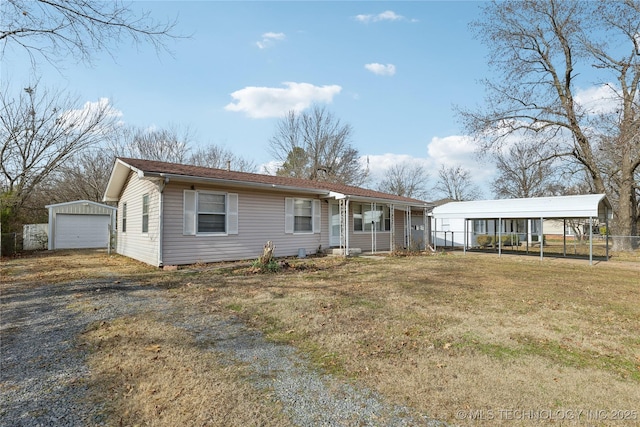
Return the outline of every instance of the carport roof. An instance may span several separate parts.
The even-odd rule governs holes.
[[[457,202],[451,202],[434,208],[432,214],[436,218],[460,219],[539,218],[580,218],[597,217],[604,218],[611,215],[611,206],[605,194],[590,194],[588,195],[580,195],[548,197],[488,200]]]

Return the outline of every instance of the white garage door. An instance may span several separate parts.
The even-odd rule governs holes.
[[[85,215],[57,214],[56,219],[55,242],[55,249],[99,248],[106,248],[108,241],[108,225],[111,218],[107,215]]]

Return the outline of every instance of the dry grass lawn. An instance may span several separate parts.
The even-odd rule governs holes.
[[[460,425],[536,425],[553,421],[556,425],[639,425],[640,419],[640,264],[635,255],[625,256],[626,262],[601,262],[589,267],[587,260],[539,259],[535,257],[463,254],[366,259],[314,258],[289,261],[295,268],[279,274],[251,274],[246,267],[195,266],[170,273],[158,271],[120,257],[113,257],[108,268],[99,268],[108,260],[105,254],[89,254],[86,263],[93,265],[77,275],[121,274],[148,283],[171,283],[171,293],[182,301],[239,316],[251,325],[264,331],[271,339],[297,346],[321,369],[371,387],[395,403],[408,405],[430,416]],[[201,402],[220,388],[237,391],[230,399],[239,405],[246,400],[254,410],[241,408],[229,416],[247,416],[263,421],[279,415],[278,409],[269,405],[255,406],[260,397],[247,387],[242,367],[221,365],[214,355],[197,348],[186,335],[151,316],[94,326],[84,337],[94,350],[90,366],[104,377],[112,377],[111,391],[101,399],[122,396],[111,403],[110,410],[123,416],[125,426],[147,419],[179,421],[169,410],[202,412]],[[156,381],[171,381],[180,384],[178,396],[157,393]],[[163,364],[186,365],[187,369],[174,371],[177,377],[158,379]],[[14,280],[24,265],[10,262],[2,267]],[[147,345],[128,346],[132,336],[143,337]],[[219,415],[204,411],[198,421],[219,419]],[[58,278],[57,273],[44,270],[45,280]],[[131,402],[136,402],[153,402],[146,409]],[[120,368],[126,361],[137,360],[136,365]],[[162,346],[162,353],[154,353],[154,344]]]
[[[267,332],[271,338],[295,345],[310,355],[321,368],[365,383],[398,404],[406,404],[437,418],[460,423],[460,412],[499,415],[491,424],[537,424],[507,411],[524,411],[534,417],[539,411],[574,411],[627,410],[638,423],[640,406],[640,269],[637,263],[603,263],[590,267],[585,260],[539,260],[534,257],[503,257],[481,254],[393,258],[382,260],[354,259],[324,268],[323,264],[337,261],[315,260],[318,270],[267,276],[226,275],[207,291],[212,299],[241,314],[249,322]],[[202,273],[198,278],[205,287],[212,273]],[[606,424],[617,423],[609,417]],[[466,418],[465,425],[474,423]]]
[[[88,363],[92,370],[91,398],[100,403],[107,403],[105,414],[110,425],[132,426],[141,425],[166,426],[285,426],[290,425],[278,407],[244,380],[247,374],[244,367],[237,364],[221,363],[216,354],[200,348],[188,334],[148,314],[133,318],[123,318],[95,325],[83,335],[82,342],[92,351]]]

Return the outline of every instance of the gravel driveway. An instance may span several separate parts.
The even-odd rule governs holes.
[[[133,315],[143,309],[162,313],[178,327],[193,335],[196,339],[229,358],[249,365],[255,387],[273,390],[274,398],[279,400],[293,423],[302,426],[424,426],[445,426],[443,422],[411,416],[409,409],[390,405],[373,391],[343,383],[332,377],[318,373],[291,347],[266,341],[260,333],[246,327],[237,319],[201,312],[174,299],[165,298],[166,289],[104,279],[43,286],[2,286],[0,298],[0,393],[0,424],[4,426],[82,426],[105,425],[102,407],[84,401],[90,372],[85,363],[85,353],[77,345],[76,337],[95,321],[109,321],[127,315]]]

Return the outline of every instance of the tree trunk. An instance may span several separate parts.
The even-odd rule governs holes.
[[[613,237],[613,243],[612,250],[617,251],[628,251],[632,250],[637,246],[638,242],[633,240],[638,240],[637,235],[638,230],[636,217],[637,218],[634,189],[633,185],[621,185],[619,189],[619,195],[618,206],[615,210],[614,221],[612,233]]]

